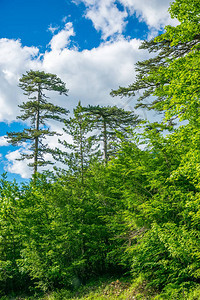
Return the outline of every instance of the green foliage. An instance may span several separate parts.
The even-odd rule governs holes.
[[[80,177],[83,184],[85,172],[89,167],[93,163],[100,159],[100,154],[99,145],[95,143],[96,135],[92,133],[94,127],[94,123],[90,116],[89,116],[84,113],[84,109],[79,101],[77,106],[74,110],[74,116],[64,121],[65,126],[63,129],[68,135],[68,139],[72,139],[72,143],[70,143],[65,140],[63,141],[59,140],[60,144],[64,146],[66,150],[64,151],[57,149],[56,156],[55,158],[60,161],[67,165],[67,171],[72,174],[76,177]]]
[[[117,132],[119,131],[122,135],[128,136],[128,127],[135,127],[140,121],[137,115],[130,111],[126,111],[123,109],[116,106],[110,107],[91,106],[89,106],[82,109],[90,119],[90,121],[93,125],[93,129],[95,129],[99,132],[96,138],[98,142],[103,141],[103,154],[104,162],[107,163],[110,157],[112,157],[116,152],[116,145],[119,141]]]
[[[178,299],[181,290],[187,290],[199,281],[199,248],[199,185],[199,100],[200,96],[199,89],[199,17],[200,7],[198,1],[178,0],[171,4],[170,11],[171,15],[179,20],[180,24],[175,27],[166,26],[166,32],[149,42],[144,42],[141,48],[147,49],[151,52],[156,52],[156,56],[148,60],[136,63],[138,74],[135,82],[127,88],[120,88],[111,94],[116,95],[130,96],[141,90],[142,94],[136,107],[147,107],[164,113],[164,121],[173,126],[175,119],[187,121],[187,125],[181,126],[173,131],[167,137],[163,135],[163,124],[147,125],[142,138],[146,147],[141,152],[137,151],[138,156],[131,146],[125,145],[114,164],[118,169],[122,170],[122,175],[125,179],[124,190],[124,198],[130,206],[126,219],[133,228],[133,242],[127,249],[127,253],[133,257],[133,270],[135,274],[143,273],[148,280],[150,285],[163,290],[163,299]],[[151,96],[156,96],[150,104],[145,104],[145,99]],[[137,177],[142,188],[138,189]],[[169,130],[173,127],[165,127]],[[132,181],[132,185],[127,183]]]
[[[172,124],[174,119],[187,120],[195,117],[199,104],[199,66],[199,48],[200,44],[199,27],[199,18],[200,8],[198,0],[177,0],[172,3],[170,10],[172,17],[176,17],[181,23],[175,27],[171,26],[166,26],[166,32],[148,42],[146,41],[142,44],[141,48],[146,49],[150,52],[156,52],[156,56],[147,60],[137,63],[137,74],[136,81],[127,88],[120,87],[117,91],[112,91],[112,95],[130,96],[135,95],[135,91],[141,91],[141,95],[138,99],[137,107],[146,107],[164,112],[165,120]],[[150,96],[156,96],[152,102],[152,97],[146,104],[145,99]]]
[[[64,120],[62,116],[67,114],[69,112],[67,110],[59,106],[53,104],[47,101],[47,97],[44,93],[44,91],[55,91],[61,94],[67,95],[67,90],[64,83],[54,74],[46,73],[42,71],[30,71],[21,77],[19,86],[24,90],[24,94],[28,96],[29,100],[21,105],[19,105],[23,114],[17,117],[23,121],[30,120],[31,127],[20,132],[8,132],[8,141],[13,145],[17,145],[26,142],[29,149],[29,153],[22,154],[21,159],[29,159],[33,161],[28,165],[34,168],[34,175],[37,171],[39,166],[45,166],[52,163],[44,159],[45,153],[51,153],[54,151],[43,143],[44,139],[48,136],[58,135],[56,132],[48,130],[46,122],[49,120],[54,120],[62,122]]]
[[[73,137],[73,144],[62,142],[70,150],[63,159],[67,164],[68,170],[56,176],[49,173],[37,175],[30,183],[20,187],[15,182],[9,183],[4,176],[0,183],[0,288],[2,293],[33,287],[49,292],[55,289],[60,289],[52,299],[73,298],[74,292],[90,279],[94,280],[103,274],[129,274],[138,279],[132,291],[124,292],[120,281],[115,281],[99,292],[95,290],[83,299],[128,299],[132,297],[139,299],[199,299],[200,265],[200,165],[199,72],[199,5],[197,0],[177,0],[172,3],[170,10],[172,16],[177,18],[181,22],[177,27],[167,26],[166,32],[149,42],[144,42],[142,48],[158,53],[155,57],[137,64],[138,75],[135,83],[128,87],[113,91],[113,95],[133,95],[136,91],[141,90],[140,104],[145,107],[144,100],[151,95],[156,97],[148,107],[164,113],[167,124],[142,122],[137,134],[133,131],[139,120],[134,114],[115,107],[90,106],[84,109],[80,103],[74,111],[74,116],[65,121],[65,131]],[[44,109],[40,121],[43,126],[51,111],[53,118],[64,112],[58,108],[53,115],[54,109],[40,93],[42,88],[66,93],[63,85],[54,75],[42,73],[29,72],[21,81],[21,86],[28,95],[37,92],[39,96],[23,104],[24,114],[21,118],[25,120],[31,118],[33,128],[12,136],[12,144],[29,139],[33,142],[51,133],[45,128],[34,127],[38,118],[38,107]],[[95,146],[103,141],[104,162],[96,160]],[[184,125],[173,127],[176,118],[185,121]],[[100,130],[94,135],[94,129]]]
[[[15,290],[26,290],[26,283],[29,282],[29,277],[21,275],[17,261],[20,257],[20,252],[22,248],[22,241],[23,237],[21,234],[20,201],[20,193],[19,186],[14,182],[12,183],[6,180],[6,175],[4,174],[0,181],[0,294],[6,292],[11,292]]]
[[[105,209],[102,199],[96,198],[95,191],[88,186],[86,187],[81,186],[78,180],[71,183],[68,182],[68,178],[61,179],[54,183],[48,182],[44,175],[31,185],[24,187],[23,194],[21,217],[23,221],[21,232],[23,239],[23,247],[21,251],[21,258],[17,259],[22,273],[28,273],[37,286],[43,290],[50,290],[56,287],[68,286],[72,286],[75,279],[81,283],[92,276],[96,276],[108,270],[111,263],[106,260],[106,256],[112,246],[111,241],[112,235],[104,219],[106,214],[109,214],[109,209]],[[113,211],[114,208],[109,208]]]
[[[199,189],[198,182],[199,182],[197,169],[199,164],[199,157],[196,150],[199,134],[197,128],[189,124],[176,130],[170,135],[165,137],[155,130],[148,127],[140,139],[146,144],[146,148],[141,150],[132,142],[123,141],[121,151],[116,159],[112,161],[109,167],[112,180],[119,192],[118,185],[115,184],[119,179],[120,193],[120,197],[123,204],[122,218],[124,231],[126,231],[127,243],[120,248],[124,255],[118,256],[119,261],[132,261],[133,275],[138,276],[141,272],[149,282],[150,285],[161,290],[166,290],[174,285],[174,287],[180,286],[185,289],[189,288],[199,281],[200,258],[199,231],[198,209]],[[134,136],[134,143],[138,140]]]

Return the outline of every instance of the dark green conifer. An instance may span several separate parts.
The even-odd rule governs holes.
[[[8,132],[8,141],[13,145],[18,145],[27,142],[27,145],[31,151],[30,154],[22,154],[21,159],[19,160],[28,159],[34,160],[28,165],[34,169],[34,175],[38,170],[38,166],[44,166],[52,162],[50,161],[45,161],[44,156],[47,153],[52,153],[53,150],[43,143],[44,139],[48,136],[58,135],[55,131],[51,131],[47,126],[46,121],[51,120],[55,120],[61,122],[64,120],[62,116],[67,114],[69,112],[67,110],[59,106],[53,104],[47,101],[48,97],[44,93],[44,91],[54,91],[59,92],[60,95],[63,94],[67,96],[67,90],[64,82],[54,74],[46,73],[42,71],[33,71],[31,70],[21,77],[19,85],[27,96],[29,100],[26,102],[24,102],[19,106],[22,112],[17,118],[25,121],[30,120],[30,128],[25,129],[21,132]]]
[[[114,154],[115,150],[114,143],[118,142],[117,130],[124,135],[127,135],[127,129],[129,126],[134,127],[139,123],[139,119],[137,115],[130,111],[126,111],[123,109],[116,106],[111,107],[109,106],[105,107],[97,106],[90,106],[90,105],[83,110],[90,116],[93,123],[93,128],[99,131],[97,140],[103,142],[103,154],[104,162],[107,163],[110,155]]]

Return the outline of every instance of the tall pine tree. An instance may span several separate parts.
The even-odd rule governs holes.
[[[62,151],[61,149],[57,149],[57,159],[63,163],[68,166],[68,171],[73,174],[80,175],[81,181],[83,184],[84,180],[84,174],[92,162],[96,161],[100,155],[99,145],[96,145],[95,142],[96,136],[92,133],[93,129],[93,122],[90,116],[84,113],[84,109],[79,101],[77,107],[73,110],[74,116],[64,121],[65,127],[63,128],[64,132],[68,134],[70,139],[72,139],[71,143],[65,140],[63,141],[59,140],[60,143],[65,147],[66,151]]]
[[[48,136],[53,136],[58,134],[54,131],[50,131],[46,122],[49,120],[55,120],[60,122],[64,122],[63,116],[69,112],[66,109],[53,104],[47,100],[49,98],[44,93],[44,91],[55,91],[67,96],[67,90],[64,82],[54,74],[46,73],[42,71],[35,71],[31,70],[21,77],[19,85],[27,96],[29,100],[19,105],[22,112],[17,118],[25,121],[30,120],[30,128],[25,129],[21,132],[9,132],[7,137],[9,142],[13,145],[18,145],[27,142],[27,146],[29,146],[30,154],[22,154],[20,160],[29,159],[33,161],[28,165],[34,169],[34,174],[36,174],[39,166],[44,166],[52,162],[50,161],[45,161],[44,155],[48,153],[52,153],[53,150],[48,147],[43,141]]]
[[[127,128],[130,126],[135,127],[140,121],[137,115],[130,111],[126,111],[123,109],[116,106],[111,107],[109,106],[105,107],[97,106],[89,106],[84,109],[85,113],[92,119],[89,121],[94,123],[93,128],[99,131],[97,140],[103,142],[103,154],[104,162],[107,163],[110,155],[113,155],[115,152],[115,148],[114,143],[118,142],[117,130],[125,136],[128,134]]]

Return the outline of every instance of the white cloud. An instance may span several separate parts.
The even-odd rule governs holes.
[[[23,97],[20,92],[18,86],[18,82],[21,74],[28,70],[32,68],[39,68],[40,62],[38,57],[39,51],[36,47],[22,47],[20,40],[10,40],[5,38],[0,40],[0,83],[1,81],[0,90],[0,122],[5,121],[9,122],[13,120],[18,112],[18,105]]]
[[[0,136],[0,146],[9,146],[9,143],[7,141],[6,136]]]
[[[73,28],[73,26],[71,22],[69,22],[65,24],[65,28],[58,33],[59,34],[54,35],[52,39],[49,43],[52,50],[53,51],[58,51],[62,50],[67,47],[70,42],[70,37],[75,35]]]
[[[136,13],[136,16],[141,20],[139,21],[144,21],[151,29],[155,29],[159,30],[163,28],[167,25],[170,24],[174,24],[177,22],[174,20],[172,20],[169,14],[168,9],[172,1],[170,0],[150,0],[152,1],[146,0],[119,0],[121,4],[125,7],[129,9],[130,13],[131,14]]]
[[[58,29],[59,31],[59,27],[57,26],[53,27],[51,23],[48,28],[48,29],[53,35]]]
[[[127,22],[127,17],[130,17],[134,15],[141,21],[146,23],[150,31],[148,35],[155,36],[159,30],[163,29],[167,25],[177,25],[177,20],[172,20],[168,12],[171,0],[118,0],[119,1],[111,0],[78,0],[73,2],[78,5],[81,2],[85,3],[86,9],[85,17],[91,20],[95,29],[102,32],[102,38],[106,39],[113,36],[117,34],[122,34],[126,26]],[[120,3],[123,8],[123,11],[119,9],[116,4],[117,2]]]
[[[26,179],[31,177],[31,170],[28,166],[27,164],[28,162],[27,160],[21,161],[16,160],[18,159],[22,156],[20,154],[23,150],[23,153],[28,153],[28,151],[26,149],[22,148],[15,151],[9,152],[6,156],[6,158],[8,162],[6,168],[5,166],[5,170],[11,173],[19,174],[22,178]]]
[[[128,15],[126,11],[127,10],[121,11],[119,10],[114,2],[110,0],[104,0],[98,1],[100,0],[93,1],[87,0],[83,0],[83,1],[87,8],[86,17],[92,21],[96,30],[98,31],[102,31],[102,35],[103,39],[107,39],[107,38],[116,34],[121,34],[126,24],[125,19]]]
[[[141,41],[136,39],[128,41],[124,39],[121,39],[114,43],[106,43],[97,48],[90,50],[85,50],[81,52],[74,50],[65,49],[61,52],[53,51],[47,52],[44,56],[43,67],[45,71],[55,73],[65,81],[67,86],[69,89],[69,96],[66,100],[60,97],[61,100],[66,102],[67,106],[71,109],[80,99],[84,105],[91,103],[99,103],[105,105],[112,104],[113,99],[109,95],[112,88],[118,88],[119,85],[126,85],[132,82],[134,78],[134,65],[139,59],[144,59],[147,55],[145,51],[138,50],[138,46],[140,45]]]
[[[0,62],[1,70],[6,70],[9,74],[9,75],[13,75],[6,78],[11,83],[18,78],[19,72],[25,71],[27,67],[31,68],[32,66],[33,58],[36,58],[39,53],[39,49],[35,47],[23,47],[20,41],[21,40],[15,40],[4,38],[0,39]],[[34,66],[36,62],[36,60],[35,59],[34,62]],[[8,75],[7,73],[5,74]]]

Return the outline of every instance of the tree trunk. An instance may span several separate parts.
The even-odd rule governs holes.
[[[39,138],[37,134],[38,134],[39,128],[40,112],[39,107],[41,96],[41,89],[39,84],[38,88],[38,92],[37,107],[36,120],[36,124],[35,128],[36,130],[35,143],[34,160],[34,176],[37,172],[38,162],[38,154],[39,142]]]
[[[104,151],[104,161],[106,165],[108,160],[107,145],[107,130],[105,118],[104,117],[103,124],[103,135]]]
[[[83,146],[83,141],[82,126],[82,119],[80,122],[80,148],[81,164],[81,179],[83,185],[84,179],[84,161]]]

